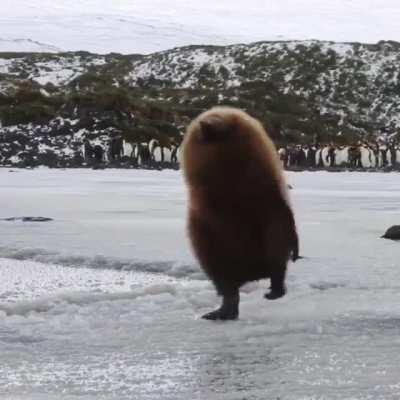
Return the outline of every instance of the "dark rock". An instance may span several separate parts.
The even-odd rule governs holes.
[[[400,225],[394,225],[387,230],[383,236],[380,237],[393,240],[400,240]]]
[[[53,221],[53,219],[52,218],[44,217],[35,217],[30,216],[26,217],[15,217],[3,218],[4,221],[13,221],[32,222],[44,222]]]

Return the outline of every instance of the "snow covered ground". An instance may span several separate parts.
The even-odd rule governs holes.
[[[328,2],[317,0],[282,0],[278,2],[259,0],[175,0],[171,1],[159,0],[68,0],[1,0],[0,5],[0,51],[28,51],[87,50],[98,53],[118,52],[125,53],[148,53],[178,46],[196,44],[227,44],[265,40],[312,39],[343,41],[376,42],[380,40],[400,40],[400,3],[396,0],[337,0]]]
[[[400,244],[378,238],[388,226],[399,222],[400,187],[398,174],[368,173],[290,173],[287,177],[294,188],[291,192],[300,230],[302,260],[290,266],[287,296],[272,303],[263,300],[266,282],[246,286],[242,294],[241,316],[238,322],[216,323],[199,319],[200,315],[214,307],[218,301],[210,284],[203,276],[191,255],[185,236],[185,193],[180,173],[125,170],[10,170],[2,168],[0,172],[0,218],[31,215],[55,218],[53,222],[39,223],[0,221],[0,399],[30,399],[168,399],[250,399],[313,400],[317,399],[388,400],[400,399]]]

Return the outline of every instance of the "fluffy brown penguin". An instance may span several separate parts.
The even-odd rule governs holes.
[[[284,282],[288,260],[298,259],[298,238],[294,217],[288,201],[288,194],[276,148],[259,122],[244,112],[234,108],[224,107],[215,107],[198,116],[188,127],[183,143],[183,170],[189,193],[188,212],[188,224],[189,236],[195,253],[203,269],[214,284],[217,291],[223,298],[221,307],[202,316],[206,319],[217,320],[228,320],[237,319],[239,314],[239,288],[247,282],[268,278],[272,281],[270,290],[264,297],[272,300],[283,296],[286,291]]]

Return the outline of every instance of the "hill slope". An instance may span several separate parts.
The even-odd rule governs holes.
[[[395,132],[400,124],[400,86],[398,65],[400,65],[400,44],[396,42],[380,42],[376,44],[340,43],[313,41],[282,41],[226,46],[189,46],[147,55],[98,55],[87,53],[0,53],[0,117],[3,142],[14,140],[15,132],[26,137],[23,141],[31,144],[40,136],[53,138],[47,145],[51,147],[58,139],[60,148],[71,142],[81,144],[85,137],[92,139],[106,134],[110,128],[121,131],[126,140],[134,142],[148,141],[154,137],[162,142],[179,141],[187,121],[205,109],[216,104],[232,105],[245,109],[264,123],[275,141],[282,143],[293,142],[308,142],[312,140],[346,142],[376,136],[382,128]],[[25,149],[20,145],[17,150],[8,151],[6,159]]]
[[[400,8],[397,0],[378,1],[374,0],[338,0],[332,1],[310,0],[282,0],[278,1],[252,0],[169,0],[67,0],[1,0],[0,5],[0,39],[8,40],[23,39],[42,43],[67,51],[83,50],[98,53],[120,52],[124,54],[141,53],[146,54],[175,47],[189,45],[247,43],[262,40],[325,40],[375,43],[381,40],[400,40]],[[0,41],[0,51],[10,50],[9,45],[5,49]],[[36,45],[23,51],[37,51]],[[16,47],[14,51],[23,50]]]

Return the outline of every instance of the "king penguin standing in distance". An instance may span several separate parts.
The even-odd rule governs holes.
[[[260,123],[246,113],[235,108],[223,107],[215,107],[203,113],[190,124],[183,141],[183,171],[188,190],[188,231],[194,252],[204,271],[214,284],[218,294],[222,297],[222,305],[216,310],[204,315],[203,318],[213,320],[233,320],[239,317],[239,289],[244,283],[267,278],[271,280],[270,291],[264,296],[271,300],[284,296],[287,264],[290,258],[294,261],[298,258],[298,238],[294,217],[289,202],[287,190],[280,161],[275,146]]]

